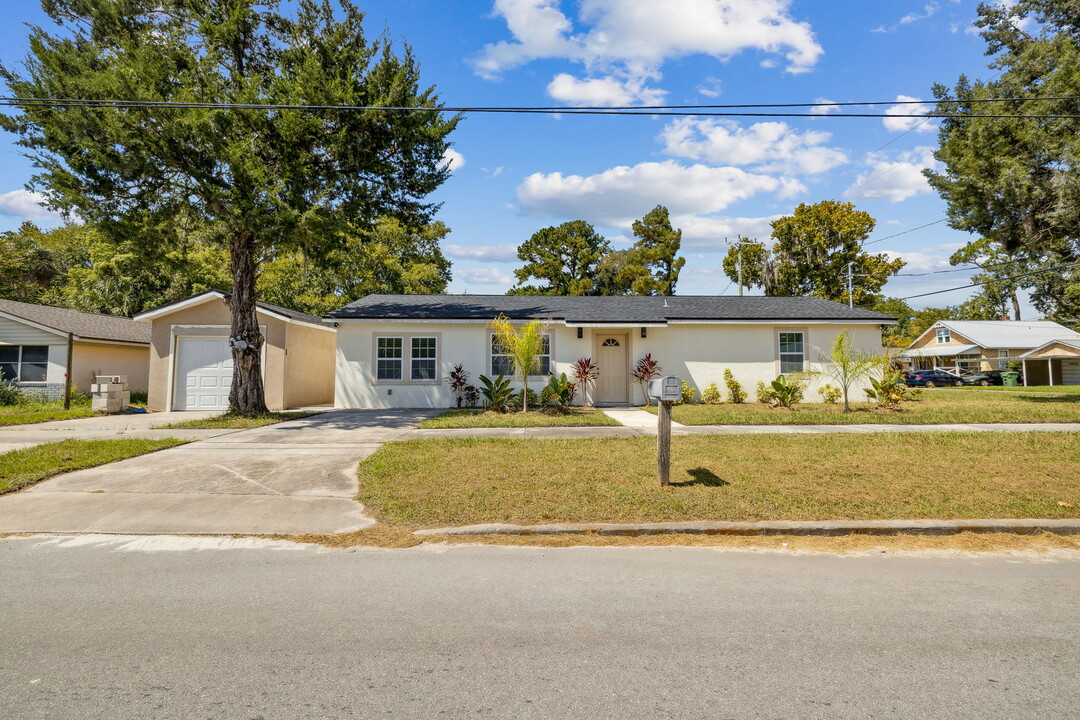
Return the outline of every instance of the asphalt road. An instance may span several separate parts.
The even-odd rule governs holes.
[[[787,555],[683,548],[587,549],[458,548],[333,552],[283,544],[244,549],[249,540],[41,538],[0,539],[0,715],[4,718],[400,718],[457,717],[546,718],[1076,718],[1080,713],[1080,559],[1047,558]]]

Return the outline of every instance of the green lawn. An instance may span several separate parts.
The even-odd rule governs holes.
[[[917,424],[1068,422],[1080,422],[1080,386],[1029,388],[944,388],[923,390],[919,401],[903,403],[899,411],[879,410],[853,394],[852,413],[844,413],[842,405],[827,405],[819,403],[799,404],[795,412],[756,403],[707,405],[701,404],[681,405],[673,407],[672,420],[687,425],[788,424],[844,424],[877,423]],[[647,409],[655,413],[655,407]]]
[[[268,412],[252,415],[227,413],[206,418],[186,420],[165,424],[152,426],[152,429],[251,429],[279,423],[284,421],[301,419],[317,414],[308,412]]]
[[[183,444],[187,441],[169,438],[165,439],[136,439],[126,438],[113,440],[64,440],[0,454],[0,494],[18,490],[48,478],[65,472],[97,466]]]
[[[927,434],[692,436],[672,439],[672,487],[661,488],[656,479],[655,439],[648,438],[594,438],[569,440],[439,439],[388,443],[359,466],[360,501],[382,521],[403,526],[438,526],[482,523],[623,522],[695,520],[736,521],[913,518],[1080,518],[1080,433],[931,433]]]
[[[61,403],[28,403],[16,405],[0,407],[0,426],[27,424],[83,418],[99,414],[92,410],[89,404],[72,406],[69,410],[64,410]]]
[[[599,410],[574,408],[566,411],[542,410],[531,410],[525,414],[519,411],[503,413],[489,411],[453,410],[424,421],[419,424],[418,429],[487,428],[569,427],[576,426],[620,426],[618,422]]]

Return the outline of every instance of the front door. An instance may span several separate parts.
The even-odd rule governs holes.
[[[613,334],[601,334],[596,336],[596,351],[598,371],[595,402],[600,403],[627,403],[629,386],[628,347],[628,336],[624,334]]]

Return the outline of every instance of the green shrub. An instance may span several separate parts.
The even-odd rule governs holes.
[[[788,376],[781,375],[771,382],[773,396],[772,405],[783,407],[790,410],[794,410],[794,406],[802,400],[805,387],[799,379],[789,379]]]
[[[696,388],[692,387],[684,380],[681,383],[681,399],[678,404],[688,404],[693,403],[697,392]]]
[[[148,393],[144,391],[132,391],[130,394],[130,401],[132,405],[138,404],[145,405],[148,401]]]
[[[0,406],[8,406],[21,404],[25,400],[24,395],[20,389],[12,383],[0,381]]]
[[[530,388],[513,394],[511,405],[517,408],[524,408],[525,406],[536,407],[540,405],[540,400],[538,394]],[[523,392],[526,393],[527,402],[523,402]]]
[[[841,389],[827,383],[817,390],[821,397],[824,404],[836,404],[842,396],[842,392]]]
[[[708,385],[701,393],[701,401],[706,404],[720,404],[722,401],[722,395],[715,382]]]
[[[728,395],[730,403],[739,404],[745,402],[747,395],[742,386],[734,377],[730,369],[725,369],[724,374],[724,381],[728,391]]]
[[[758,381],[755,392],[756,402],[763,404],[773,404],[775,397],[775,395],[771,387],[762,381]]]
[[[475,407],[479,404],[479,400],[481,396],[481,391],[476,387],[470,384],[464,387],[463,392],[463,396],[466,407]]]
[[[487,407],[498,412],[506,412],[509,404],[514,393],[511,386],[511,380],[501,373],[497,378],[493,380],[483,375],[478,376],[482,386],[480,392],[484,398]]]
[[[545,406],[552,406],[563,408],[570,406],[576,393],[576,384],[568,379],[566,372],[559,375],[549,374],[548,383],[542,390],[540,394],[540,405]]]

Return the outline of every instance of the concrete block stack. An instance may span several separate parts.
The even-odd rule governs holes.
[[[96,382],[91,385],[92,409],[96,411],[115,413],[125,409],[130,405],[130,393],[127,376],[99,376],[95,378]]]

